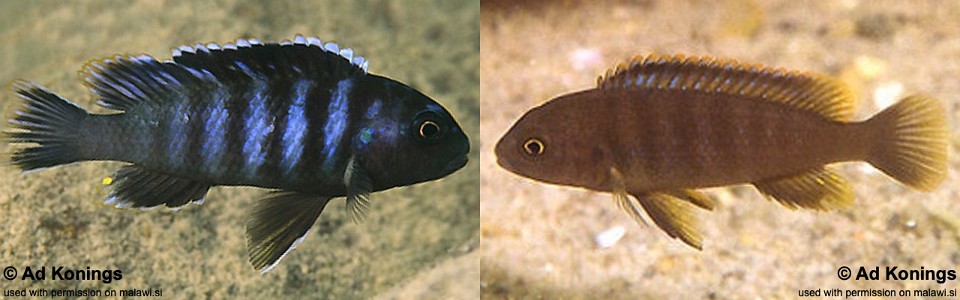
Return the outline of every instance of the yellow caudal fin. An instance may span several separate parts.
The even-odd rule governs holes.
[[[869,153],[867,161],[890,176],[903,183],[918,190],[927,191],[933,190],[944,180],[947,170],[948,125],[945,113],[939,101],[927,96],[915,95],[906,98],[867,121],[871,128],[878,131],[875,135],[879,139]]]

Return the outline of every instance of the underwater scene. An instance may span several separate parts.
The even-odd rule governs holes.
[[[173,1],[0,1],[0,77],[4,135],[0,193],[0,267],[4,268],[3,298],[38,297],[95,298],[130,297],[187,299],[260,298],[302,299],[477,299],[480,204],[479,2],[473,1]],[[214,103],[202,99],[234,99]]]
[[[837,297],[883,299],[956,297],[960,259],[960,194],[958,153],[960,108],[960,3],[936,1],[771,1],[749,0],[698,1],[620,0],[597,1],[481,1],[481,193],[481,299],[781,299]]]

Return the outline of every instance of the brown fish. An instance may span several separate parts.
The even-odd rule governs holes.
[[[834,162],[865,161],[902,183],[922,191],[931,191],[945,178],[947,158],[947,121],[943,109],[936,99],[914,94],[865,121],[851,121],[854,103],[851,93],[837,81],[825,77],[702,57],[668,57],[652,55],[619,66],[598,79],[598,87],[561,96],[529,111],[500,139],[495,150],[500,165],[511,172],[547,183],[582,187],[593,190],[613,193],[618,205],[637,220],[643,220],[642,210],[668,235],[700,250],[701,241],[693,208],[713,210],[714,201],[693,189],[750,183],[765,195],[792,209],[801,208],[827,210],[852,204],[853,194],[846,180],[824,166]]]

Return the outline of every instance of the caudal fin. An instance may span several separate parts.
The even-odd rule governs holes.
[[[36,146],[22,148],[13,153],[10,162],[25,171],[54,166],[74,162],[80,159],[79,140],[79,128],[82,121],[88,114],[80,107],[48,91],[43,87],[35,83],[20,81],[15,84],[16,94],[26,102],[25,106],[16,112],[16,117],[10,120],[10,129],[4,132],[7,139],[11,144],[32,144]]]
[[[871,164],[902,183],[919,190],[930,191],[937,187],[945,178],[947,171],[947,149],[948,127],[945,113],[939,101],[927,96],[915,95],[906,98],[878,114],[869,121],[872,128],[879,130],[877,135],[880,139],[871,151],[867,160]]]

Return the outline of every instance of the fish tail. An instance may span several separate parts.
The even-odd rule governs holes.
[[[35,146],[23,148],[14,152],[9,163],[16,165],[25,171],[65,164],[77,161],[81,159],[79,143],[79,129],[82,122],[89,114],[82,108],[32,82],[19,81],[15,85],[17,95],[25,101],[26,105],[16,112],[16,116],[9,121],[12,130],[4,132],[6,140],[13,144],[35,144]]]
[[[914,95],[906,98],[867,121],[879,138],[869,153],[867,161],[893,178],[913,188],[924,191],[934,190],[944,179],[947,172],[947,144],[948,132],[946,115],[939,101],[925,95]]]

